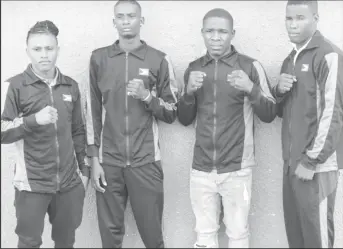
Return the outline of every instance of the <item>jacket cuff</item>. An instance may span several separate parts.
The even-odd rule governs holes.
[[[35,114],[32,114],[28,116],[23,118],[23,123],[25,128],[29,130],[31,130],[31,129],[39,127],[39,125],[36,120]]]
[[[304,153],[302,160],[301,159],[301,164],[307,169],[315,171],[316,169],[317,164],[316,159],[312,159],[310,158],[305,154]]]
[[[260,92],[260,87],[258,85],[254,84],[252,89],[249,95],[249,100],[253,103],[259,99],[261,93]]]
[[[191,105],[195,103],[195,99],[194,94],[188,95],[190,94],[185,93],[181,99],[183,100],[184,104],[189,105]]]
[[[276,103],[281,103],[284,98],[286,94],[280,94],[277,90],[277,85],[275,85],[271,90],[271,92],[276,101]]]
[[[90,167],[86,165],[85,164],[81,170],[81,174],[84,176],[88,177],[89,179],[90,175]]]
[[[158,98],[152,95],[150,96],[151,100],[149,102],[143,101],[145,105],[146,110],[153,111],[154,109],[154,107],[152,107],[156,104],[156,100],[159,105],[159,101]]]
[[[87,150],[87,156],[90,157],[99,157],[99,147],[98,147],[95,145],[88,145]]]

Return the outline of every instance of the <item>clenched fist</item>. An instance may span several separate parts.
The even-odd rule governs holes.
[[[131,79],[127,85],[127,95],[131,96],[134,98],[143,100],[147,98],[149,95],[149,90],[145,88],[143,80],[139,79],[133,79],[132,81]]]
[[[51,123],[55,123],[58,119],[58,116],[57,109],[54,108],[50,106],[47,106],[45,107],[37,113],[35,115],[36,120],[39,125],[46,125]]]
[[[189,77],[187,87],[187,94],[191,95],[192,94],[200,88],[201,88],[203,84],[203,80],[206,75],[204,72],[198,71],[191,71]]]
[[[292,86],[293,88],[293,83],[296,82],[296,77],[292,75],[286,74],[281,74],[277,87],[277,92],[282,95],[286,93],[291,90]]]
[[[231,75],[227,75],[227,80],[235,89],[249,93],[252,91],[253,86],[253,82],[250,80],[248,75],[242,70],[235,70],[233,71],[232,71]]]

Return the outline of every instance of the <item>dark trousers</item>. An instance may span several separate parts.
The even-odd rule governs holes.
[[[147,248],[164,248],[162,228],[162,218],[164,197],[163,192],[163,172],[160,161],[138,167],[110,167],[103,164],[107,185],[104,193],[98,192],[96,194],[98,221],[103,248],[121,248],[123,239],[125,232],[124,215],[128,198],[129,198],[136,223],[141,237],[144,243]]]
[[[294,174],[290,173],[284,175],[283,184],[283,197],[284,217],[288,241],[290,248],[333,248],[334,240],[334,209],[335,199],[338,181],[338,171],[329,171],[331,172],[316,173],[311,181],[303,181],[297,178]]]
[[[49,216],[49,220],[52,225],[52,238],[55,243],[55,248],[73,248],[75,240],[75,231],[81,223],[82,219],[83,207],[85,194],[85,190],[82,183],[65,192],[59,192],[55,194],[49,194],[15,190],[15,205],[17,221],[17,225],[15,231],[19,238],[18,243],[18,248],[39,248],[42,243],[42,235],[44,227],[44,223],[46,212]]]

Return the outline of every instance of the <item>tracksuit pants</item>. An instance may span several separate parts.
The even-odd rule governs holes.
[[[18,236],[18,248],[39,248],[42,243],[42,235],[44,227],[45,216],[48,212],[50,222],[52,226],[52,238],[55,243],[55,248],[73,248],[75,240],[75,231],[80,226],[82,219],[85,190],[84,185],[81,183],[65,192],[58,192],[55,194],[37,193],[33,192],[15,190],[15,205],[17,224],[15,231]]]
[[[124,215],[128,198],[130,202],[139,233],[144,243],[147,248],[164,248],[164,243],[162,229],[162,219],[164,198],[163,189],[163,172],[160,161],[137,167],[128,166],[124,168],[120,167],[102,165],[105,175],[107,185],[104,193],[96,192],[97,211],[99,227],[103,248],[121,248],[123,239],[125,232]]]
[[[334,240],[334,209],[338,178],[338,171],[332,171],[328,172],[316,173],[311,181],[304,181],[299,179],[292,173],[288,173],[284,174],[283,185],[283,197],[284,217],[288,241],[290,248],[333,248]]]

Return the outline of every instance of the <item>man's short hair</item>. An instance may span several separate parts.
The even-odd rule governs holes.
[[[304,5],[308,6],[310,10],[313,10],[311,11],[315,14],[318,14],[318,4],[317,0],[290,0],[287,2],[287,6],[290,5]]]
[[[141,5],[137,2],[139,1],[133,0],[118,0],[116,4],[114,6],[114,11],[116,7],[122,3],[130,3],[138,7],[139,13],[143,12],[142,11]]]
[[[233,18],[231,14],[227,11],[224,9],[220,8],[216,8],[211,10],[206,13],[203,19],[203,25],[208,18],[215,17],[227,19],[231,24],[231,28],[233,28]]]
[[[26,41],[28,44],[28,42],[30,35],[35,34],[52,34],[56,39],[57,41],[57,37],[59,33],[59,29],[57,27],[52,21],[46,20],[44,21],[38,21],[33,27],[32,26],[28,32]]]

